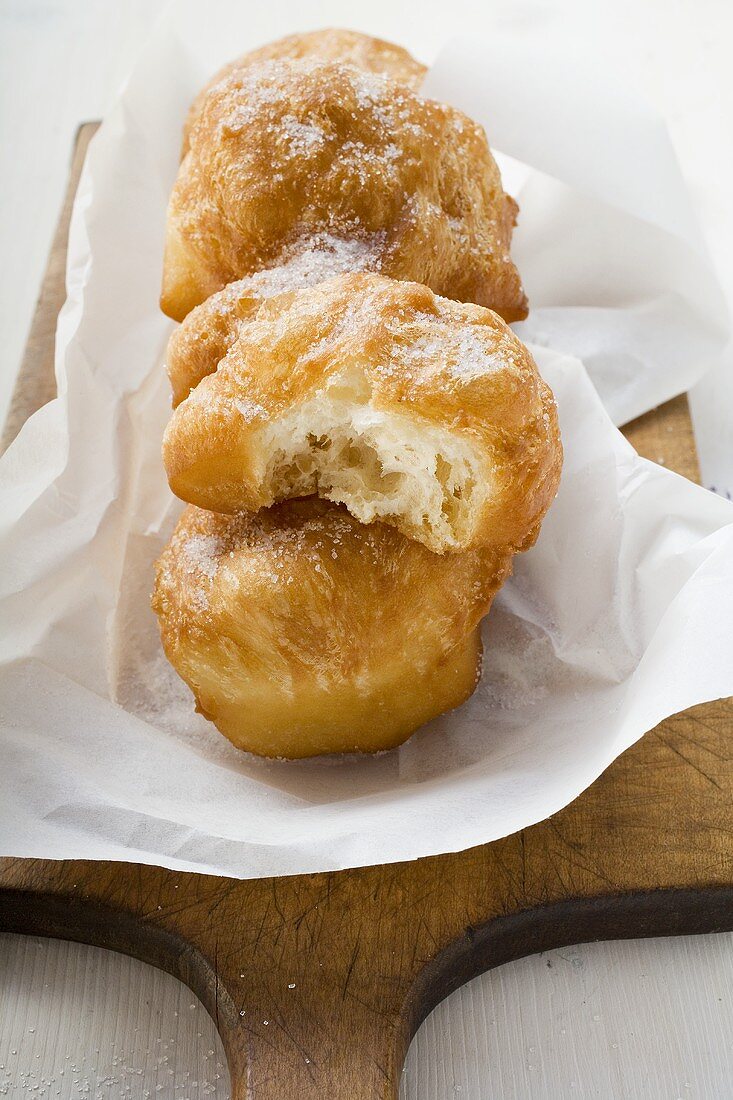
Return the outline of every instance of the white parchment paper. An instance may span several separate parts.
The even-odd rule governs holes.
[[[516,328],[519,337],[580,356],[615,423],[623,424],[688,388],[719,359],[728,338],[727,306],[705,247],[664,122],[630,83],[629,75],[600,61],[556,22],[538,15],[534,20],[503,24],[500,32],[483,40],[454,39],[440,52],[426,79],[424,93],[451,102],[482,123],[496,148],[506,187],[520,202],[520,221],[511,247],[530,299],[531,317]]]
[[[241,877],[297,873],[418,857],[495,839],[550,815],[576,796],[626,747],[665,716],[700,701],[733,693],[733,505],[638,457],[617,432],[578,359],[546,346],[532,349],[558,400],[566,454],[561,489],[534,550],[520,557],[485,626],[483,682],[468,704],[424,728],[399,750],[382,756],[289,764],[261,762],[236,751],[193,710],[191,697],[163,659],[148,601],[152,566],[179,510],[167,491],[158,449],[170,408],[162,358],[170,324],[157,311],[165,204],[176,167],[180,123],[189,100],[211,68],[192,40],[179,40],[171,23],[160,26],[90,152],[75,208],[69,253],[69,299],[60,319],[57,347],[58,398],[30,420],[0,466],[0,577],[2,753],[0,772],[0,850],[2,854],[134,860]],[[587,275],[584,298],[570,279],[555,307],[558,329],[533,334],[562,350],[573,334],[583,333],[597,382],[654,405],[690,367],[685,355],[673,353],[683,335],[689,349],[713,341],[719,318],[692,301],[683,279],[672,295],[691,307],[671,330],[663,296],[654,299],[646,328],[639,318],[640,284],[621,303],[588,305],[589,284],[604,288],[604,264],[577,233],[577,249],[552,237],[584,194],[567,161],[572,203],[524,204],[548,250],[557,247]],[[694,251],[679,227],[659,227],[641,207],[633,214],[589,176],[587,200],[631,250],[641,224]],[[650,285],[663,287],[672,267],[656,236],[644,256]],[[510,173],[547,197],[560,183],[508,161]],[[531,249],[526,239],[529,291],[548,255]],[[473,81],[456,79],[450,97],[457,101]],[[563,160],[542,166],[561,176]],[[699,251],[698,286],[707,261]]]

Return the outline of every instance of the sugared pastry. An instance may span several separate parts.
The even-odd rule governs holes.
[[[171,334],[166,351],[166,366],[171,386],[173,408],[177,407],[191,392],[203,378],[215,371],[238,336],[240,323],[253,318],[265,298],[270,297],[259,276],[256,274],[229,284],[194,308],[185,319]]]
[[[322,279],[346,270],[372,271],[421,282],[447,297],[489,306],[511,321],[526,316],[526,300],[508,249],[517,206],[504,190],[483,129],[454,108],[421,97],[404,83],[350,65],[309,59],[271,60],[236,69],[208,90],[190,133],[190,142],[171,195],[168,212],[161,306],[168,315],[181,321],[191,309],[230,282],[267,268],[281,284],[296,289],[316,273]]]
[[[221,346],[229,348],[214,373],[206,375],[174,412],[164,437],[163,456],[172,491],[184,500],[217,512],[256,511],[277,501],[313,493],[341,503],[364,524],[379,519],[438,553],[490,545],[513,551],[532,543],[558,486],[562,457],[555,404],[528,351],[495,312],[438,297],[425,286],[357,273],[264,301],[256,312],[239,318],[236,305],[220,313]],[[206,311],[193,316],[186,335],[187,348],[198,347],[197,326],[209,327]]]
[[[290,35],[243,55],[224,66],[201,91],[192,104],[184,129],[183,155],[187,151],[190,131],[195,124],[205,99],[212,87],[235,71],[270,60],[297,60],[309,58],[346,63],[364,71],[385,75],[418,91],[426,72],[426,67],[416,60],[403,47],[354,31],[331,28],[304,33]]]
[[[440,557],[381,523],[364,527],[341,507],[312,497],[284,503],[254,515],[222,516],[187,507],[157,566],[153,601],[167,658],[193,691],[198,708],[236,747],[265,756],[297,758],[327,753],[380,751],[400,744],[420,725],[463,702],[477,686],[481,649],[478,625],[510,568],[509,556],[485,550]]]
[[[320,239],[315,242],[320,246],[298,256],[297,263],[286,267],[263,270],[229,284],[194,308],[180,325],[173,330],[167,347],[166,362],[172,393],[172,403],[175,408],[206,375],[214,372],[239,333],[240,323],[253,317],[264,300],[296,288],[312,286],[337,275],[350,273],[359,267],[359,247],[357,241],[354,248],[343,247],[336,251],[331,250],[328,240]]]

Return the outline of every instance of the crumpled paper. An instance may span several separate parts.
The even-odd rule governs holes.
[[[152,567],[181,506],[168,493],[158,451],[170,404],[162,361],[170,325],[157,310],[165,204],[176,168],[180,121],[196,88],[208,74],[192,40],[180,41],[170,21],[153,37],[91,149],[76,202],[69,251],[68,300],[60,318],[57,345],[58,399],[31,418],[1,464],[0,685],[3,766],[0,770],[0,851],[9,855],[130,860],[239,877],[292,874],[414,858],[493,840],[549,816],[575,797],[622,751],[665,716],[701,701],[733,693],[733,505],[638,457],[613,426],[580,362],[562,351],[534,345],[537,363],[557,396],[566,455],[560,491],[534,549],[519,558],[484,627],[484,673],[478,690],[464,706],[431,722],[399,750],[381,756],[291,763],[264,762],[238,752],[194,711],[191,696],[163,659],[149,602]],[[580,324],[597,366],[607,348],[607,381],[623,348],[619,385],[630,360],[639,364],[639,329],[575,317],[588,303],[572,298],[554,307],[558,327],[546,340],[560,348]],[[645,345],[645,400],[655,404],[670,386],[659,355],[667,340],[656,300]],[[640,221],[591,188],[587,199],[632,243]],[[601,290],[605,266],[585,250],[582,233],[561,247]],[[547,255],[521,260],[530,288]],[[702,338],[703,314],[690,313],[689,342]],[[557,210],[547,207],[547,248],[551,247]],[[458,80],[449,97],[457,101],[464,85]]]
[[[728,338],[727,306],[703,240],[664,122],[630,85],[627,74],[610,69],[599,80],[597,56],[582,49],[556,21],[539,18],[507,25],[486,39],[454,39],[442,50],[426,79],[424,93],[449,102],[482,123],[497,154],[506,189],[518,199],[521,214],[511,249],[530,300],[530,318],[515,328],[520,338],[571,353],[581,358],[614,422],[621,425],[687,389],[719,359]]]

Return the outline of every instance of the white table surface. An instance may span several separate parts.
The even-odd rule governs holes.
[[[403,1100],[578,1097],[721,1100],[733,1096],[733,934],[576,947],[507,965],[472,982],[439,1006],[420,1030],[409,1052],[402,1091]],[[89,947],[0,935],[0,1096],[176,1098],[227,1097],[228,1077],[212,1022],[190,992],[174,979],[139,962]],[[73,134],[79,122],[102,116],[164,0],[0,0],[0,256],[0,421],[4,415],[25,340],[65,182]],[[733,5],[727,0],[621,0],[609,5],[587,2],[573,15],[574,4],[557,0],[548,5],[568,12],[568,26],[581,34],[584,21],[603,18],[619,29],[651,92],[663,106],[729,301],[733,301],[733,205],[729,200],[733,173],[733,81],[730,74]],[[733,384],[728,360],[698,387],[692,402],[705,483],[733,492]],[[314,1],[274,4],[283,14],[283,31],[319,24]],[[451,3],[489,29],[493,4]],[[342,24],[361,23],[376,4],[344,3]],[[216,0],[208,0],[207,19],[215,16]],[[414,4],[415,20],[425,17],[422,4]]]

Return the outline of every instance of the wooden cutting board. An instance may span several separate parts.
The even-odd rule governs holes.
[[[129,953],[176,974],[201,998],[220,1030],[230,1065],[233,1097],[271,1100],[396,1098],[401,1067],[412,1033],[439,1000],[481,971],[517,957],[586,940],[733,930],[733,768],[729,746],[733,723],[733,700],[705,704],[665,721],[619,758],[582,796],[553,818],[500,841],[457,853],[405,863],[297,877],[244,881],[173,872],[155,867],[83,861],[0,860],[0,929],[80,940]],[[8,443],[30,413],[54,395],[53,344],[56,317],[64,296],[64,261],[70,209],[84,155],[96,124],[88,124],[79,131],[68,192],[44,281],[6,431]],[[626,432],[638,451],[692,478],[699,474],[686,400],[680,397],[631,424]]]

